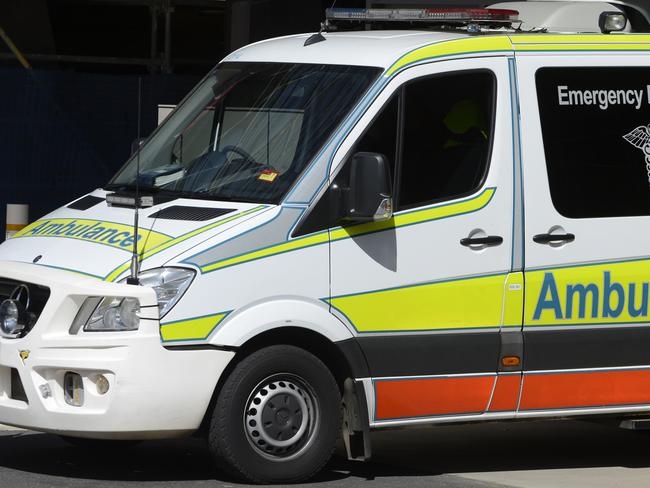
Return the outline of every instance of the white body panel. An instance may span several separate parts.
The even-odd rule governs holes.
[[[487,188],[498,188],[486,212],[449,220],[446,224],[436,222],[405,227],[396,231],[391,240],[383,234],[343,240],[332,245],[332,296],[369,291],[368,283],[375,290],[483,274],[507,273],[510,269],[512,248],[511,240],[507,238],[503,245],[478,251],[460,246],[459,241],[475,230],[481,230],[488,234],[507,236],[512,235],[512,220],[503,217],[512,214],[512,131],[508,66],[505,58],[486,58],[458,61],[447,61],[413,68],[395,77],[378,98],[373,110],[367,112],[337,153],[335,163],[341,163],[358,136],[396,89],[411,80],[426,76],[475,69],[489,69],[497,78],[495,138],[488,175],[480,189],[471,195],[443,203],[466,200],[479,194]]]
[[[18,339],[0,339],[0,417],[3,423],[45,431],[103,438],[153,438],[183,435],[196,430],[202,420],[212,393],[208,385],[214,386],[220,372],[232,357],[232,352],[212,350],[184,352],[164,350],[160,343],[157,303],[154,291],[149,288],[100,282],[63,271],[37,267],[20,263],[0,262],[3,276],[26,282],[38,282],[52,289],[51,297],[36,326],[40,332]],[[139,331],[107,333],[81,331],[73,336],[68,331],[85,296],[100,294],[137,297],[142,305],[142,319]],[[82,375],[85,392],[85,403],[83,407],[70,406],[64,401],[63,376],[70,369]],[[18,371],[28,402],[11,399],[10,367]],[[105,395],[97,394],[94,382],[97,374],[104,374],[111,386]],[[39,387],[48,384],[53,395],[47,398],[42,397]],[[21,358],[21,352],[27,352],[29,357]]]
[[[457,33],[387,32],[325,33],[326,41],[304,47],[308,33],[257,43],[231,54],[224,60],[373,66],[384,69],[279,204],[257,204],[182,198],[140,211],[142,270],[166,267],[191,268],[197,276],[177,304],[161,318],[153,289],[117,284],[128,276],[132,248],[124,242],[56,230],[17,237],[0,246],[0,277],[49,287],[53,293],[32,332],[19,339],[0,338],[0,422],[71,435],[106,438],[173,437],[198,429],[219,379],[240,348],[260,335],[289,327],[307,330],[338,346],[372,338],[391,345],[421,333],[432,345],[457,332],[460,342],[486,336],[490,347],[477,346],[450,360],[470,364],[475,354],[487,354],[489,367],[460,372],[380,374],[369,370],[367,357],[360,353],[367,370],[356,375],[365,392],[371,427],[436,422],[648,410],[647,405],[615,407],[522,411],[518,402],[519,382],[511,395],[515,401],[506,408],[492,410],[503,374],[498,365],[506,331],[522,335],[523,280],[524,264],[529,270],[648,256],[650,237],[638,233],[649,217],[579,220],[562,217],[551,205],[538,110],[534,73],[541,66],[648,66],[645,54],[589,52],[516,53],[507,35],[473,37]],[[342,236],[346,229],[337,226],[298,236],[298,230],[345,162],[351,150],[390,96],[407,82],[443,73],[489,69],[497,79],[493,139],[486,178],[471,194],[395,213],[398,219],[411,212],[428,211],[489,197],[475,209],[357,236]],[[467,328],[459,319],[449,327],[392,330],[360,326],[336,307],[336,298],[475,278],[490,278],[492,321]],[[485,378],[483,398],[463,415],[456,412],[378,418],[378,383],[401,379],[410,381],[471,380]],[[129,332],[70,332],[70,327],[86,297],[135,297],[143,307],[140,330]],[[122,232],[133,223],[133,209],[108,207],[104,189],[91,193],[102,201],[84,211],[61,207],[39,221],[64,226],[86,221]],[[152,213],[176,205],[223,209],[227,213],[206,221],[151,218]],[[63,400],[62,377],[69,370],[83,375],[88,401],[83,407],[72,407]],[[547,232],[554,224],[580,236],[580,242],[559,248],[531,245],[533,235]],[[500,245],[479,249],[460,245],[460,240],[477,234],[503,237]],[[461,318],[481,320],[480,314],[457,293],[450,300]],[[11,368],[19,372],[29,403],[10,398]],[[95,394],[95,375],[106,374],[111,386],[105,395]],[[48,383],[54,395],[45,399],[38,387]],[[433,46],[419,57],[407,57],[423,46]],[[487,41],[474,51],[471,39]],[[481,301],[483,294],[479,286],[472,297]],[[522,206],[521,170],[526,197]],[[521,368],[508,371],[519,379]]]
[[[638,231],[650,224],[650,217],[629,217],[574,219],[563,216],[553,207],[546,169],[546,162],[539,116],[536,108],[540,102],[535,87],[535,73],[541,67],[560,67],[564,66],[587,67],[647,67],[650,60],[646,55],[608,55],[601,53],[597,56],[576,58],[568,56],[519,55],[517,65],[521,99],[529,101],[521,107],[521,131],[528,136],[522,147],[526,202],[526,233],[525,240],[528,245],[526,251],[526,268],[538,268],[646,257],[650,248],[650,235]],[[577,236],[576,242],[560,247],[553,247],[531,244],[534,235],[548,232],[555,225]]]
[[[236,51],[226,57],[223,61],[257,61],[334,64],[387,67],[405,53],[420,46],[452,39],[459,39],[465,36],[454,33],[433,33],[401,31],[375,31],[373,32],[359,32],[325,33],[326,41],[304,47],[304,43],[311,34],[300,34],[256,43]]]

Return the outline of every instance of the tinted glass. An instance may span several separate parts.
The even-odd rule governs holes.
[[[399,180],[398,209],[408,208],[465,195],[478,189],[485,175],[491,145],[494,105],[495,79],[490,71],[468,71],[422,79],[409,83],[404,90],[405,99],[402,152]]]
[[[650,215],[650,181],[649,177],[650,159],[650,68],[609,68],[544,68],[537,71],[536,80],[543,139],[550,189],[554,207],[564,216],[575,218]]]

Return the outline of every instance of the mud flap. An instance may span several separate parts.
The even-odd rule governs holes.
[[[349,460],[360,461],[365,461],[371,459],[371,448],[368,412],[364,389],[362,382],[356,382],[351,378],[347,378],[344,383],[344,389],[342,402],[343,412],[343,438]]]

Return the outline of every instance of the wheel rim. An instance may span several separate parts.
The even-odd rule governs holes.
[[[318,405],[312,390],[303,378],[293,375],[284,374],[269,377],[258,384],[249,397],[244,414],[244,422],[248,440],[255,450],[265,457],[275,460],[283,460],[295,456],[309,445],[314,438],[319,414]]]

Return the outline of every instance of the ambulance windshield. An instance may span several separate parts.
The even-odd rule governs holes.
[[[223,63],[208,75],[141,148],[139,177],[134,154],[106,188],[110,190],[128,190],[136,187],[136,179],[141,189],[214,199],[274,203],[280,200],[344,117],[355,104],[381,71],[377,68],[312,64],[243,63]]]

